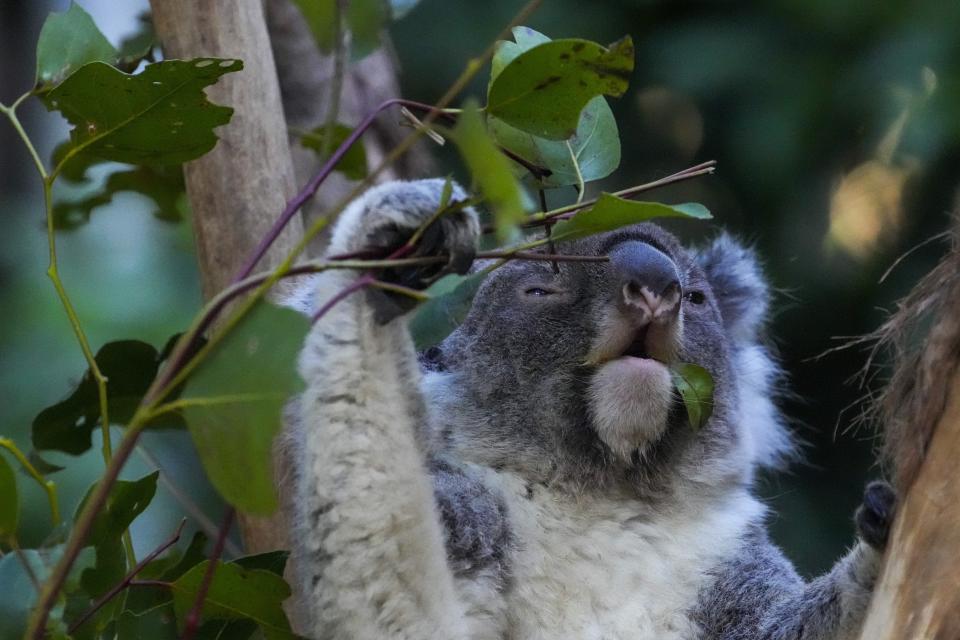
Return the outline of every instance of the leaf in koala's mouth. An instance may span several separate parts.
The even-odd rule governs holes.
[[[675,387],[683,400],[691,427],[695,430],[699,430],[709,418],[713,409],[714,382],[709,372],[701,366],[690,363],[676,363],[670,366],[671,375]]]

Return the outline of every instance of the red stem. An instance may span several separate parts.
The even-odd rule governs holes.
[[[183,633],[180,640],[191,640],[198,629],[203,605],[213,580],[214,574],[225,545],[226,539],[233,522],[236,512],[233,507],[229,507],[223,519],[216,542],[210,557],[208,565],[196,595],[194,603],[185,621]]]

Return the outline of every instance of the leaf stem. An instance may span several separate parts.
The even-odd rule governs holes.
[[[4,437],[0,437],[0,447],[7,449],[17,460],[23,468],[33,480],[37,482],[46,493],[50,508],[52,525],[55,527],[60,524],[60,516],[57,490],[55,482],[45,479],[11,439]]]
[[[166,550],[175,544],[180,538],[187,519],[182,519],[179,525],[171,537],[162,543],[133,567],[122,580],[108,591],[88,609],[74,622],[69,626],[68,633],[72,634],[112,599],[122,591],[132,584],[135,577],[153,560]]]
[[[0,113],[6,115],[27,149],[42,180],[46,181],[48,175],[36,149],[26,132],[15,112],[18,107],[32,93],[26,93],[19,97],[10,107],[0,104]]]

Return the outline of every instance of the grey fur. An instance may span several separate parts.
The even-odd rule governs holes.
[[[313,329],[300,365],[308,383],[297,447],[302,449],[298,522],[303,589],[314,614],[313,634],[324,637],[417,637],[522,638],[576,632],[556,618],[566,612],[536,598],[591,588],[594,555],[640,591],[635,604],[585,590],[591,623],[572,601],[571,623],[602,637],[625,637],[624,622],[639,611],[640,637],[699,638],[706,640],[785,639],[836,640],[854,635],[865,611],[893,507],[889,488],[870,488],[857,521],[864,539],[828,574],[806,585],[762,531],[763,509],[749,493],[756,466],[776,463],[791,448],[773,401],[779,374],[761,341],[769,297],[754,254],[725,235],[698,253],[656,225],[643,224],[559,246],[561,253],[602,256],[632,246],[653,246],[675,265],[682,297],[662,298],[657,316],[631,308],[645,299],[635,295],[625,307],[621,264],[641,264],[653,254],[612,262],[561,262],[557,273],[548,262],[510,262],[485,280],[464,323],[443,342],[415,360],[405,327],[394,317],[409,309],[405,302],[377,291],[349,298]],[[348,209],[334,233],[331,253],[396,248],[438,209],[442,180],[381,185]],[[680,399],[667,397],[667,411],[652,410],[665,370],[651,359],[700,363],[715,379],[714,409],[710,419],[698,432],[688,427]],[[420,252],[453,255],[445,270],[461,270],[472,256],[479,225],[468,208],[435,222]],[[645,590],[643,568],[620,567],[614,554],[646,548],[682,563],[667,567],[686,601],[664,611]],[[356,275],[329,272],[316,279],[314,296],[295,296],[296,306],[310,298],[315,308]],[[613,365],[649,362],[640,387],[621,398]],[[442,269],[388,271],[379,276],[410,286],[425,287]],[[692,543],[688,559],[673,541],[673,534]],[[426,482],[432,487],[432,500],[412,501]],[[660,556],[633,559],[656,568]],[[591,574],[580,577],[566,569],[581,566]],[[621,358],[627,349],[639,349],[637,358]]]

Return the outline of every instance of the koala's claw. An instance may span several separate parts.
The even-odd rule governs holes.
[[[876,549],[881,550],[886,546],[894,516],[896,504],[896,495],[893,489],[886,481],[873,481],[868,484],[864,492],[863,504],[858,508],[855,514],[855,522],[858,533],[862,540]]]

